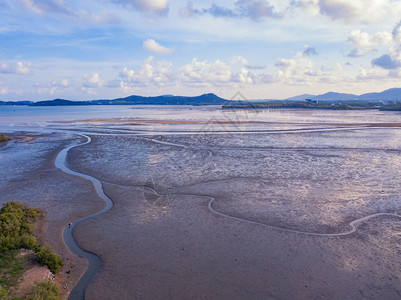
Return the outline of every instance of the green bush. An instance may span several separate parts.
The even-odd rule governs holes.
[[[24,263],[25,259],[22,257],[17,257],[18,250],[11,250],[13,251],[8,251],[4,253],[0,253],[0,285],[4,290],[9,290],[18,283],[19,278],[21,277],[25,269]],[[2,289],[0,295],[4,295],[5,291]]]
[[[36,253],[37,259],[40,263],[42,265],[47,265],[50,270],[53,274],[56,274],[64,264],[62,258],[61,260],[60,256],[55,253],[51,247],[43,247],[45,248],[40,248]]]
[[[31,223],[36,220],[40,210],[36,209],[31,209],[27,207],[20,202],[6,202],[0,210],[0,251],[14,250],[22,248],[33,249],[36,245],[36,239],[32,235],[34,228]]]
[[[0,210],[0,252],[3,252],[13,250],[17,250],[22,248],[35,250],[38,261],[43,265],[47,265],[52,273],[57,273],[59,269],[63,266],[63,260],[49,247],[42,248],[39,244],[38,246],[36,239],[32,234],[34,230],[34,227],[31,223],[36,220],[40,210],[38,209],[31,209],[24,205],[20,201],[16,202],[6,202]]]
[[[8,138],[5,136],[1,134],[0,135],[0,142],[3,142],[8,141]]]
[[[33,221],[35,221],[40,211],[39,209],[31,209],[19,202],[6,202],[0,210],[0,288],[0,300],[9,299],[10,288],[16,285],[25,268],[24,263],[24,258],[17,258],[18,250],[22,248],[34,250],[36,258],[41,265],[46,265],[53,274],[57,273],[63,265],[62,259],[49,247],[42,247],[37,243],[36,239],[32,234],[34,230]],[[59,299],[57,288],[50,282],[38,284],[32,289],[32,294],[26,299]]]
[[[10,290],[1,288],[0,291],[0,300],[7,300],[10,298],[8,297],[11,293]]]
[[[38,283],[32,288],[30,295],[26,296],[26,300],[60,300],[59,293],[57,287],[50,281],[46,281],[48,282]]]

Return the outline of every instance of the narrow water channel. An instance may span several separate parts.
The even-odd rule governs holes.
[[[69,299],[73,300],[85,298],[85,291],[94,274],[98,271],[101,265],[101,259],[96,255],[84,250],[78,246],[74,238],[73,233],[75,226],[81,222],[93,217],[101,215],[110,210],[113,206],[113,202],[103,191],[102,183],[97,179],[91,176],[71,170],[67,167],[66,158],[69,151],[73,148],[85,145],[91,143],[91,138],[83,134],[79,134],[87,139],[85,142],[67,147],[60,152],[56,158],[55,162],[55,166],[66,173],[83,178],[92,182],[99,197],[100,197],[105,201],[106,205],[102,210],[74,221],[66,227],[63,233],[63,238],[67,246],[73,254],[87,259],[89,264],[85,273],[74,287],[69,296]]]

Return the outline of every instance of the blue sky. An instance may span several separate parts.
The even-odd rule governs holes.
[[[41,100],[59,98],[82,100],[124,97],[132,94],[145,95],[173,94],[178,95],[196,95],[212,92],[228,99],[238,91],[250,99],[281,99],[304,93],[316,94],[332,91],[360,94],[380,91],[393,87],[401,87],[401,1],[387,0],[266,0],[205,1],[138,0],[0,0],[0,100]]]

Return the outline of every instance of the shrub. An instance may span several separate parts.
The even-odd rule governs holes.
[[[6,290],[11,290],[13,286],[17,284],[19,279],[22,275],[25,269],[25,264],[24,266],[25,259],[22,257],[17,257],[18,251],[16,250],[12,250],[5,253],[0,253],[0,287],[4,290],[1,290],[1,294],[0,299],[4,296]]]
[[[34,228],[31,222],[35,221],[40,210],[36,209],[31,209],[27,207],[20,202],[6,202],[0,210],[0,251],[4,251],[23,248],[32,249],[36,246],[36,240],[32,235]]]
[[[30,295],[26,296],[26,300],[62,300],[59,296],[58,290],[56,286],[50,281],[49,281],[41,283],[37,283],[32,289]]]
[[[17,258],[18,250],[22,248],[34,250],[38,262],[42,265],[46,265],[53,274],[57,273],[63,265],[62,259],[49,247],[42,247],[37,243],[36,239],[32,234],[35,228],[31,223],[36,220],[40,210],[38,209],[31,209],[19,202],[6,202],[0,210],[0,286],[4,288],[0,290],[0,300],[4,299],[8,299],[9,291],[9,287],[16,285],[18,279],[24,270],[23,258]],[[59,299],[56,287],[51,282],[47,284],[38,284],[34,289],[29,299]]]
[[[8,138],[5,136],[1,134],[0,135],[0,142],[3,142],[8,141]]]
[[[64,264],[62,259],[55,253],[54,253],[52,248],[50,247],[43,247],[45,248],[40,248],[36,253],[37,258],[40,264],[43,265],[47,265],[50,270],[53,274],[56,274]]]
[[[7,300],[10,298],[8,297],[11,293],[10,290],[1,288],[0,291],[0,300]]]

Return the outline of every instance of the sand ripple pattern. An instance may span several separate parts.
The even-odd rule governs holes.
[[[74,171],[68,168],[66,164],[66,157],[69,151],[73,148],[85,145],[91,143],[91,139],[88,135],[82,134],[78,134],[87,139],[85,142],[67,147],[60,152],[56,159],[55,165],[65,173],[83,178],[92,182],[98,195],[105,201],[106,207],[100,211],[77,220],[72,223],[65,228],[63,235],[64,240],[71,252],[77,255],[88,259],[89,265],[87,270],[70,294],[69,299],[84,299],[86,288],[93,277],[100,267],[101,263],[100,258],[96,255],[80,248],[77,244],[73,237],[73,230],[75,226],[81,222],[93,217],[103,214],[113,207],[113,202],[104,192],[102,185],[104,183],[123,187],[128,185],[123,185],[99,180],[89,175]],[[343,232],[333,233],[321,233],[296,230],[275,226],[251,220],[237,217],[220,212],[213,207],[213,203],[217,200],[215,197],[208,195],[176,193],[177,195],[195,197],[204,197],[210,199],[208,203],[208,208],[210,212],[221,217],[237,221],[260,226],[284,232],[314,236],[331,237],[337,237],[346,236],[356,232],[358,225],[363,222],[374,218],[386,216],[391,217],[401,218],[397,213],[376,213],[355,220],[349,223],[350,229]],[[186,145],[178,144],[146,138],[151,142],[183,148],[190,148]],[[147,186],[129,185],[131,187],[136,187],[152,191],[158,196],[169,196],[160,193],[155,189]]]
[[[401,219],[401,215],[398,215],[396,212],[392,213],[377,213],[362,217],[352,221],[349,224],[350,229],[342,232],[334,233],[323,233],[304,231],[291,229],[267,224],[260,222],[234,216],[220,212],[213,208],[213,204],[216,200],[216,198],[212,196],[208,195],[196,194],[178,193],[174,196],[200,197],[204,197],[210,199],[208,203],[208,208],[212,213],[222,217],[237,221],[243,222],[256,225],[265,227],[280,231],[292,233],[313,236],[332,237],[336,237],[347,236],[357,231],[359,224],[374,218],[385,216],[390,217],[395,217]],[[157,197],[170,196],[167,194],[163,194],[158,191],[153,187],[136,185],[125,185],[113,183],[112,182],[102,181],[104,183],[115,186],[126,187],[134,187],[153,192]],[[157,200],[152,206],[156,206]]]
[[[337,237],[349,235],[356,231],[359,224],[370,219],[382,216],[389,216],[394,217],[401,218],[401,216],[395,213],[377,213],[366,216],[355,220],[349,223],[350,229],[346,231],[337,233],[321,233],[302,231],[284,228],[263,223],[247,219],[237,217],[233,216],[217,211],[213,208],[213,203],[216,198],[208,196],[213,199],[211,199],[208,205],[209,210],[215,214],[227,218],[248,223],[262,226],[282,231],[287,232],[306,235],[317,236],[333,237]]]
[[[209,210],[213,213],[222,217],[251,224],[263,226],[269,228],[292,233],[314,236],[337,237],[345,236],[349,235],[353,233],[357,230],[358,225],[363,222],[375,218],[383,216],[387,216],[392,217],[401,218],[401,216],[396,213],[377,213],[366,216],[355,220],[349,223],[350,229],[346,231],[342,232],[334,233],[323,233],[303,231],[290,229],[267,224],[260,222],[255,221],[248,219],[241,218],[226,214],[218,211],[213,208],[213,203],[217,200],[212,196],[207,195],[189,194],[177,194],[184,196],[195,196],[206,197],[210,199],[208,206]],[[147,139],[155,143],[165,144],[167,145],[179,147],[189,148],[189,146],[167,142],[165,142],[155,139]],[[166,195],[162,195],[154,189],[152,188],[154,193],[159,196],[168,196]],[[252,148],[245,148],[249,150]],[[343,130],[343,128],[340,129]]]

